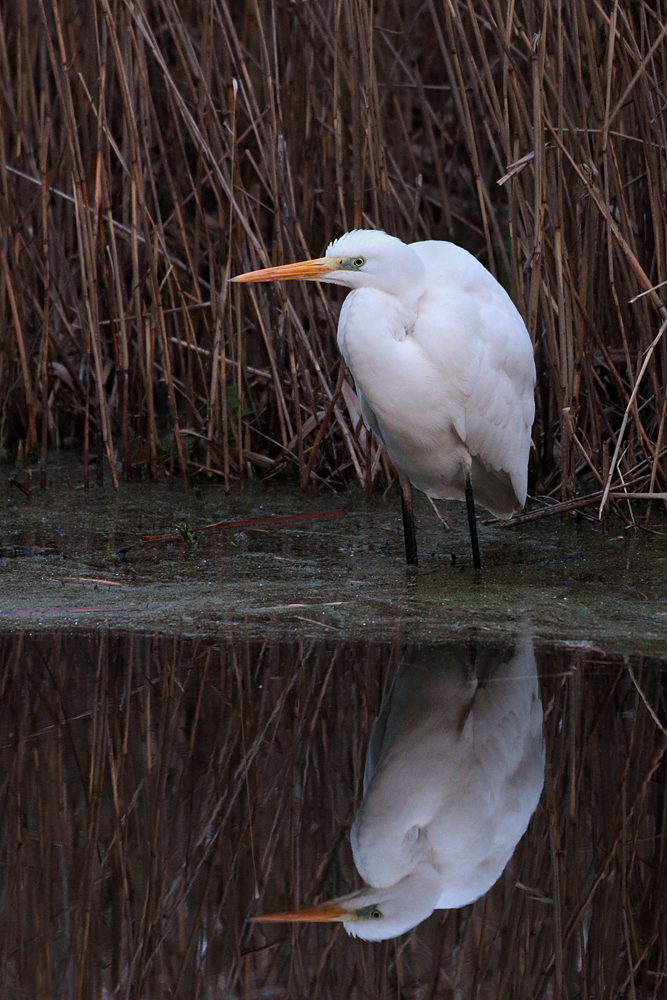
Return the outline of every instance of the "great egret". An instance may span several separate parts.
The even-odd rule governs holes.
[[[501,518],[508,518],[525,504],[530,437],[534,414],[535,368],[531,341],[522,318],[504,289],[481,263],[465,250],[449,242],[429,241],[407,244],[383,232],[357,229],[330,244],[323,258],[250,272],[230,279],[237,282],[261,282],[296,279],[315,280],[343,285],[353,290],[341,306],[337,343],[354,378],[364,420],[383,443],[400,475],[407,564],[418,564],[410,483],[434,498],[466,499],[475,571],[480,569],[474,500]]]
[[[531,641],[523,639],[512,652],[454,644],[420,651],[400,667],[389,694],[373,727],[364,775],[364,798],[351,830],[351,841],[356,868],[367,884],[360,890],[315,907],[257,917],[255,921],[342,921],[348,933],[373,941],[403,934],[430,915],[433,910],[460,907],[477,899],[493,885],[507,864],[539,801],[543,783],[545,756],[535,659]]]

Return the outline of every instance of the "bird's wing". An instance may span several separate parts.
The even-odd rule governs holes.
[[[487,814],[487,831],[486,856],[480,866],[480,875],[485,871],[498,876],[511,856],[539,802],[544,780],[545,752],[543,733],[543,716],[532,642],[526,638],[519,643],[513,657],[498,666],[489,682],[478,690],[475,704],[473,742],[476,760],[477,792],[480,802],[484,801]]]
[[[475,741],[481,765],[486,773],[489,786],[496,790],[518,815],[531,815],[540,797],[544,775],[544,759],[543,718],[534,652],[531,640],[526,638],[518,645],[514,656],[498,666],[491,681],[478,692],[475,707]]]
[[[413,334],[433,362],[442,365],[455,429],[473,458],[477,458],[482,466],[508,476],[520,506],[525,502],[527,463],[534,412],[535,368],[531,341],[521,316],[504,289],[474,257],[460,247],[439,240],[412,244],[427,268],[427,290],[421,303]]]
[[[462,775],[466,779],[456,816],[442,813],[431,832],[432,843],[443,852],[445,844],[450,861],[459,860],[450,869],[443,865],[443,871],[453,873],[454,878],[446,877],[438,908],[460,905],[464,887],[470,902],[492,885],[500,875],[525,831],[539,801],[544,781],[545,752],[543,734],[543,720],[534,653],[530,638],[521,639],[512,657],[503,656],[486,684],[478,687],[472,714],[473,723],[471,769]],[[460,877],[465,870],[468,876],[465,885]]]

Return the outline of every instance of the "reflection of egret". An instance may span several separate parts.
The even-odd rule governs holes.
[[[338,327],[338,345],[353,375],[365,422],[384,444],[401,477],[407,562],[418,563],[410,494],[410,483],[434,498],[466,499],[475,570],[480,568],[473,497],[493,513],[506,519],[523,506],[526,497],[528,456],[534,412],[535,366],[530,338],[521,317],[504,289],[481,263],[459,246],[438,240],[408,244],[378,231],[353,231],[330,245],[324,258],[251,272],[231,280],[249,282],[303,279],[335,283],[352,289],[341,310]]]
[[[348,932],[371,941],[396,936],[415,926],[437,908],[460,907],[478,898],[498,879],[520,839],[539,800],[544,776],[542,713],[532,643],[523,641],[512,656],[493,651],[493,647],[455,645],[421,650],[401,666],[372,731],[364,778],[364,797],[350,835],[356,867],[367,884],[363,889],[316,907],[254,918],[263,921],[343,921]]]

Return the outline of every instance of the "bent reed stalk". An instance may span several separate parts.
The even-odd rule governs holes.
[[[215,476],[229,489],[234,480],[283,474],[341,486],[355,478],[368,493],[375,478],[390,482],[394,473],[378,442],[368,436],[348,376],[337,390],[336,310],[315,287],[228,289],[228,278],[243,271],[320,254],[331,239],[355,227],[380,227],[405,239],[451,239],[477,254],[512,293],[534,341],[538,373],[532,488],[566,500],[632,479],[634,493],[667,490],[667,338],[656,336],[667,316],[666,133],[667,12],[663,1],[526,0],[515,4],[499,0],[429,0],[417,8],[406,0],[315,0],[296,4],[278,0],[74,4],[73,0],[8,0],[0,22],[3,140],[0,146],[0,450],[6,458],[42,463],[42,485],[49,449],[63,442],[83,446],[86,476],[90,446],[126,479],[173,473]]]

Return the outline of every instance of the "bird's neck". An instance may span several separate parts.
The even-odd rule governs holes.
[[[424,919],[436,908],[442,892],[443,882],[442,875],[434,865],[428,861],[422,861],[407,875],[392,887],[392,894],[399,903],[405,916],[414,921],[412,926]]]
[[[400,341],[412,331],[417,318],[420,296],[406,295],[399,296],[374,288],[360,288],[353,291],[347,298],[344,305],[347,322],[351,321],[357,337],[365,333],[372,334],[378,332],[390,333],[393,338]],[[370,318],[374,321],[369,323]]]

